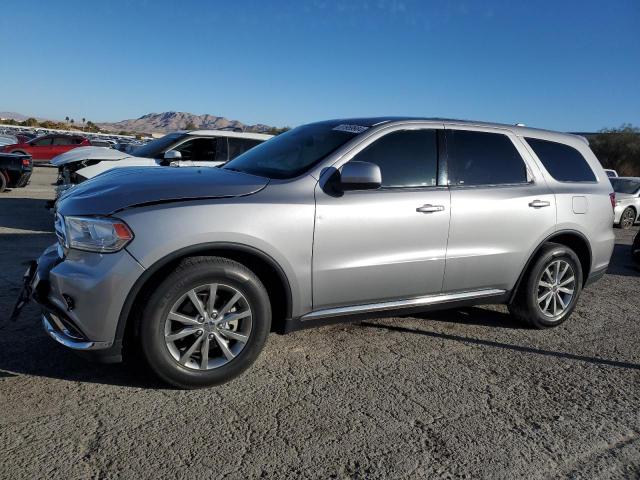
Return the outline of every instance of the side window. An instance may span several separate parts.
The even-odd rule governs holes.
[[[550,141],[531,138],[524,138],[526,140],[551,176],[556,180],[563,182],[592,182],[596,181],[595,175],[585,159],[579,151],[572,147],[564,144]]]
[[[527,183],[527,173],[525,164],[514,144],[505,134],[460,130],[447,130],[448,175],[449,185],[493,185]]]
[[[32,145],[37,146],[48,146],[52,144],[53,137],[46,137],[44,138],[38,139],[33,142],[32,141]]]
[[[377,140],[355,156],[352,160],[368,162],[377,164],[381,171],[383,187],[391,188],[398,187],[416,187],[435,186],[437,182],[437,164],[438,158],[437,135],[436,130],[428,130],[409,130],[390,133]]]
[[[229,147],[229,160],[234,158],[263,142],[260,140],[228,137]]]
[[[217,138],[213,137],[211,138],[197,138],[186,142],[173,149],[180,152],[182,156],[182,160],[203,161],[216,161],[216,150]]]
[[[57,146],[64,145],[69,145],[73,144],[71,138],[67,137],[54,137],[53,140],[53,145],[59,145]]]

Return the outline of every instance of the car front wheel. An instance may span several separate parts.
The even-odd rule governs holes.
[[[142,315],[140,327],[140,338],[143,354],[152,370],[163,380],[180,388],[199,388],[224,383],[238,376],[254,362],[263,347],[270,329],[271,311],[269,299],[265,288],[256,275],[241,263],[218,257],[193,257],[186,260],[155,289]]]
[[[575,307],[582,288],[582,280],[583,276],[580,261],[573,250],[563,245],[548,242],[541,250],[530,268],[526,271],[513,302],[509,306],[510,312],[520,320],[535,328],[546,328],[558,326],[568,318]]]

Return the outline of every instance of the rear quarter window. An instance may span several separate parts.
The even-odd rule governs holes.
[[[556,180],[562,182],[595,182],[596,178],[588,163],[581,153],[576,149],[568,145],[551,141],[524,137],[551,176]]]

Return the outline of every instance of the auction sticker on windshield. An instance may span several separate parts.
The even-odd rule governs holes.
[[[346,132],[358,134],[363,132],[367,130],[369,128],[368,127],[356,125],[342,124],[333,128],[333,130]]]

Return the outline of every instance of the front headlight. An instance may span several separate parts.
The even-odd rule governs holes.
[[[77,217],[70,216],[61,218],[64,229],[64,238],[60,239],[66,248],[95,252],[106,253],[112,253],[120,250],[133,239],[133,234],[129,227],[121,220],[113,218],[109,218]]]

